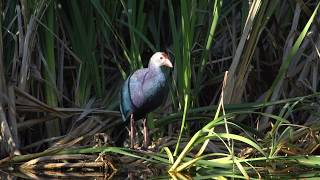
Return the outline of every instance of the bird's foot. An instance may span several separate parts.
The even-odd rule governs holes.
[[[148,147],[142,146],[140,149],[143,151],[148,151],[149,150]]]

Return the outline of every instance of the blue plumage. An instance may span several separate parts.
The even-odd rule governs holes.
[[[122,116],[122,120],[126,121],[130,118],[130,114],[133,114],[135,120],[141,119],[148,113],[160,106],[163,101],[168,93],[168,89],[167,85],[165,72],[163,70],[161,64],[157,63],[157,61],[154,62],[150,60],[148,68],[139,69],[128,77],[124,83],[121,90],[120,101],[120,109]]]
[[[148,132],[146,124],[146,114],[152,111],[161,105],[168,93],[167,80],[166,82],[167,77],[162,69],[162,66],[173,67],[171,63],[166,54],[161,52],[156,52],[151,58],[149,63],[148,68],[139,69],[129,76],[124,83],[121,89],[120,96],[120,109],[123,121],[127,122],[130,118],[131,134],[130,132],[131,140],[131,147],[134,148],[134,136],[135,134],[134,121],[139,119],[144,118],[143,125],[144,123],[144,146],[147,147],[148,143]]]
[[[167,84],[165,74],[161,69],[161,67],[157,68],[152,68],[148,68],[140,69],[128,77],[128,78],[124,83],[121,90],[121,99],[120,108],[123,120],[126,121],[130,118],[130,114],[133,114],[134,119],[137,120],[142,118],[148,113],[160,106],[163,101],[168,93]]]

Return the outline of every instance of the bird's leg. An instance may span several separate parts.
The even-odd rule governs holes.
[[[135,124],[133,116],[133,114],[131,114],[130,117],[130,129],[131,127],[130,132],[130,144],[131,142],[130,147],[133,148],[134,148],[135,142],[135,133],[136,135],[135,128]]]
[[[147,118],[144,118],[143,121],[143,126],[144,130],[143,128],[144,134],[144,148],[146,148],[147,149],[149,145],[149,130],[147,124]]]

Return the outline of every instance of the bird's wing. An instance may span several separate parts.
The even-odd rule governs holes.
[[[125,121],[129,118],[129,114],[130,114],[132,110],[131,105],[129,90],[129,80],[131,76],[131,74],[126,81],[123,84],[120,91],[120,110],[123,121]]]
[[[148,73],[148,69],[146,68],[142,69],[140,69],[133,73],[129,79],[129,92],[131,99],[132,105],[133,103],[134,108],[138,108],[142,107],[145,101],[145,98],[143,90],[143,86],[146,76]]]

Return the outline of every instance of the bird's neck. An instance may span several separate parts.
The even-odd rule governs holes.
[[[156,65],[150,64],[149,63],[148,69],[154,72],[156,72],[163,73],[163,71],[161,67]]]

